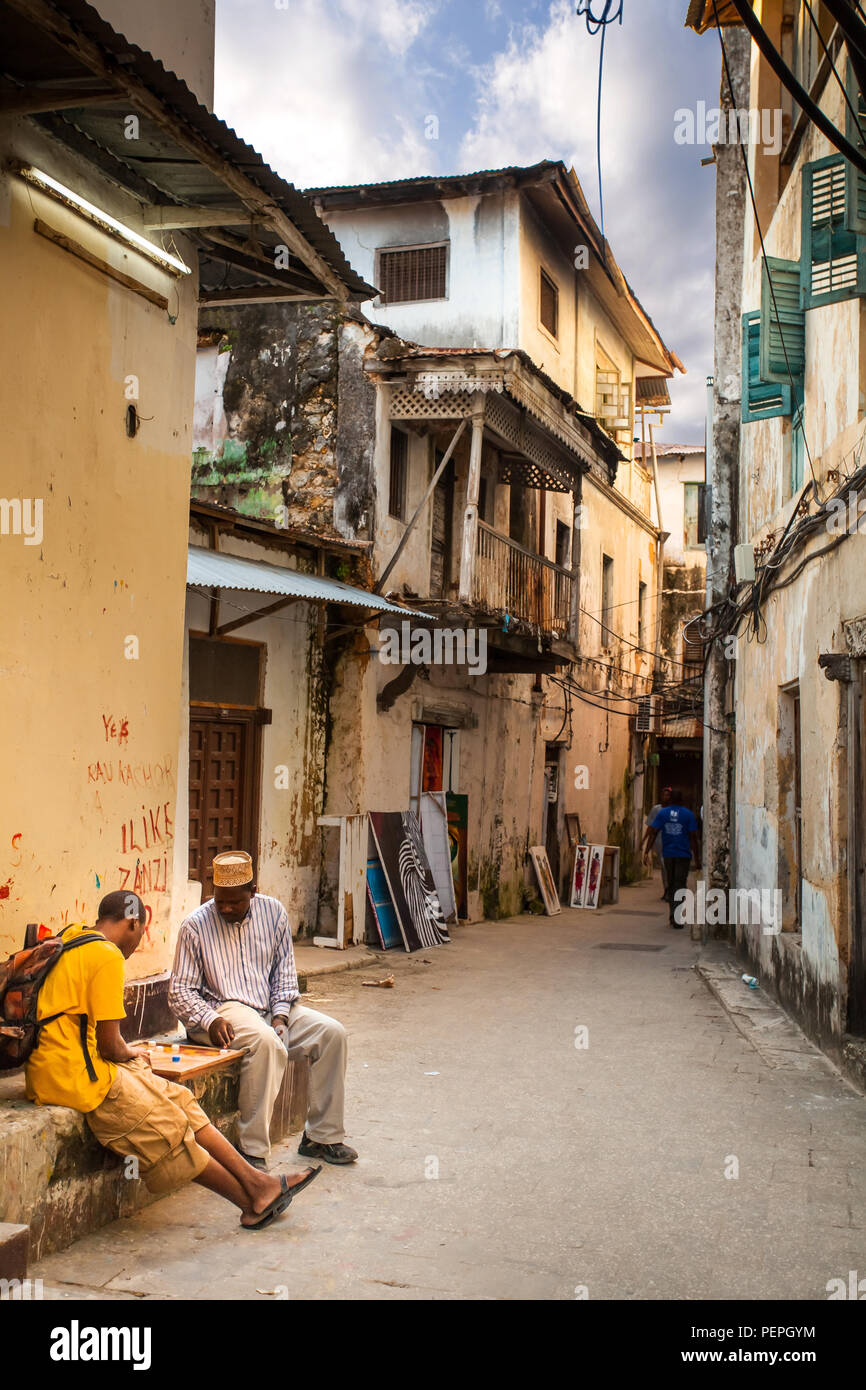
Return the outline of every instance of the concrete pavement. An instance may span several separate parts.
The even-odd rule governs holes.
[[[409,957],[393,952],[369,969],[311,978],[305,1002],[341,1018],[350,1031],[348,1138],[362,1156],[353,1169],[329,1168],[267,1232],[239,1232],[235,1212],[208,1192],[190,1187],[42,1261],[30,1274],[43,1279],[47,1298],[385,1299],[827,1299],[827,1281],[866,1269],[866,1103],[825,1061],[803,1068],[760,1053],[738,1029],[695,969],[700,949],[685,933],[669,929],[657,882],[623,890],[617,907],[457,928],[453,945]],[[361,981],[394,972],[394,989],[365,989]],[[293,1141],[278,1153],[281,1167],[300,1166]]]

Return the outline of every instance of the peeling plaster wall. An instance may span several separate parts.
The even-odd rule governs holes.
[[[374,322],[385,324],[402,337],[429,346],[515,347],[520,344],[517,302],[512,287],[518,283],[519,227],[519,193],[510,192],[426,202],[402,206],[326,212],[324,220],[337,238],[350,264],[370,285],[377,285],[377,250],[445,241],[449,242],[447,294],[446,299],[387,305],[378,297],[360,306]]]
[[[200,351],[196,377],[196,430],[193,459],[193,498],[229,505],[244,514],[288,526],[302,526],[327,534],[334,534],[334,502],[337,480],[337,358],[338,312],[332,304],[314,305],[275,304],[211,310],[201,314],[201,330],[224,335],[220,344]]]
[[[848,943],[844,686],[827,680],[818,665],[819,653],[845,651],[842,622],[866,612],[866,537],[857,533],[833,553],[809,564],[790,586],[773,594],[763,610],[767,636],[760,644],[741,633],[736,664],[736,887],[781,888],[789,901],[795,890],[791,810],[793,758],[785,689],[798,682],[801,699],[802,793],[802,919],[800,932],[789,909],[781,936],[764,935],[759,926],[738,926],[737,939],[744,954],[818,1042],[838,1051],[845,1026]],[[854,298],[806,311],[805,429],[815,471],[819,480],[853,448],[863,433],[861,329],[863,302]],[[744,423],[741,435],[740,540],[755,543],[771,528],[778,537],[792,513],[790,419]],[[801,171],[803,163],[834,152],[823,136],[811,125],[765,236],[767,254],[795,260],[800,257]],[[746,217],[743,310],[760,305],[760,261],[750,216]],[[830,82],[821,105],[833,121],[844,128],[843,97]],[[820,533],[796,559],[826,544],[832,537]]]

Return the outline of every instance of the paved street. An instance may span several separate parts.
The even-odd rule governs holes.
[[[573,1299],[582,1286],[590,1299],[825,1299],[827,1280],[866,1270],[866,1103],[826,1064],[814,1064],[794,1042],[762,1054],[743,1037],[694,968],[700,948],[668,927],[657,884],[623,890],[619,907],[459,928],[453,946],[411,957],[390,953],[384,967],[313,979],[307,1002],[341,1018],[350,1029],[349,1140],[362,1154],[356,1169],[327,1169],[283,1219],[259,1235],[241,1233],[232,1210],[201,1189],[185,1189],[128,1220],[119,1221],[33,1268],[50,1297],[124,1298]],[[397,985],[389,990],[361,986],[394,970]],[[278,1151],[282,1166],[298,1164],[294,1143]]]

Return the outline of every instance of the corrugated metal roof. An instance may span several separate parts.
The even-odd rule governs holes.
[[[265,562],[253,561],[212,551],[201,547],[190,546],[188,552],[187,585],[296,597],[313,603],[337,603],[428,620],[431,615],[394,605],[381,596],[338,581],[283,568]]]
[[[703,455],[705,451],[705,444],[664,444],[656,443],[656,456],[690,456]],[[644,444],[636,444],[634,450],[636,457],[642,457],[644,452]],[[645,449],[647,459],[652,457],[652,449],[648,443]]]
[[[356,193],[362,196],[374,190],[384,190],[395,192],[400,189],[409,190],[434,185],[460,192],[465,191],[467,186],[477,180],[513,179],[518,177],[525,181],[530,181],[563,167],[560,161],[543,160],[531,166],[508,166],[456,174],[417,175],[379,182],[305,188],[303,192],[310,198],[324,198],[332,194]]]
[[[239,137],[233,129],[202,105],[185,83],[158,60],[113,29],[86,0],[51,0],[52,8],[94,46],[117,73],[117,100],[32,117],[58,138],[102,166],[119,183],[151,202],[233,209],[243,207],[241,201],[177,139],[156,127],[123,90],[124,75],[143,84],[173,116],[179,136],[183,127],[207,143],[290,218],[309,246],[322,258],[355,298],[361,300],[376,292],[350,266],[338,242],[305,196],[270,168],[259,153]],[[42,14],[23,14],[0,0],[0,37],[4,74],[22,86],[68,79],[80,86],[82,77],[94,80],[86,59],[61,37],[42,25]],[[140,125],[136,141],[125,138],[124,116],[131,111],[139,115]]]

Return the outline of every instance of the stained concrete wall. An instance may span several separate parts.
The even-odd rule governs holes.
[[[776,591],[761,611],[766,627],[759,642],[740,639],[736,667],[737,766],[736,771],[736,883],[744,887],[781,888],[787,905],[782,936],[765,935],[759,927],[743,926],[736,931],[742,950],[815,1037],[838,1050],[845,1019],[849,933],[847,906],[846,730],[841,700],[845,688],[827,680],[818,666],[819,653],[845,651],[842,622],[866,614],[866,536],[853,534],[833,553],[808,564],[789,586]],[[864,368],[860,329],[863,301],[850,299],[806,311],[805,434],[822,497],[835,490],[826,480],[827,469],[839,466],[862,437],[864,422],[862,387]],[[772,530],[778,537],[792,514],[790,419],[781,418],[742,425],[740,463],[740,540],[755,543]],[[788,181],[764,229],[767,254],[797,260],[801,252],[801,170],[804,163],[834,152],[825,138],[812,125],[807,129]],[[796,923],[792,790],[794,772],[788,699],[795,684],[801,696],[802,796],[802,920]],[[750,213],[745,218],[746,264],[743,283],[743,310],[759,308],[761,264]],[[845,128],[843,97],[831,80],[821,104],[836,125]],[[797,558],[826,545],[830,537],[822,532]],[[762,73],[753,62],[753,90]]]
[[[44,535],[32,546],[20,534],[0,533],[0,567],[4,597],[2,761],[5,793],[0,806],[0,952],[18,948],[29,920],[56,929],[67,921],[92,920],[103,893],[125,886],[140,892],[150,912],[147,937],[127,968],[131,979],[159,972],[170,963],[170,928],[180,906],[172,887],[181,714],[179,707],[196,323],[196,273],[177,279],[43,194],[7,174],[0,182],[0,279],[5,327],[0,368],[0,406],[5,426],[1,488],[6,499],[41,499]],[[30,161],[134,229],[141,230],[141,205],[21,119],[0,125],[0,158]],[[176,319],[34,232],[36,215],[96,255],[164,295],[176,306]],[[142,423],[134,439],[125,433],[129,391],[135,392]],[[194,268],[196,252],[178,235],[180,253]]]
[[[369,284],[377,284],[377,250],[445,241],[448,245],[447,297],[441,300],[387,305],[378,297],[360,306],[370,318],[391,328],[400,336],[426,346],[476,346],[480,349],[521,345],[518,304],[514,289],[520,273],[519,193],[511,192],[424,202],[404,206],[344,211],[328,210],[324,219],[337,238],[350,263]]]

